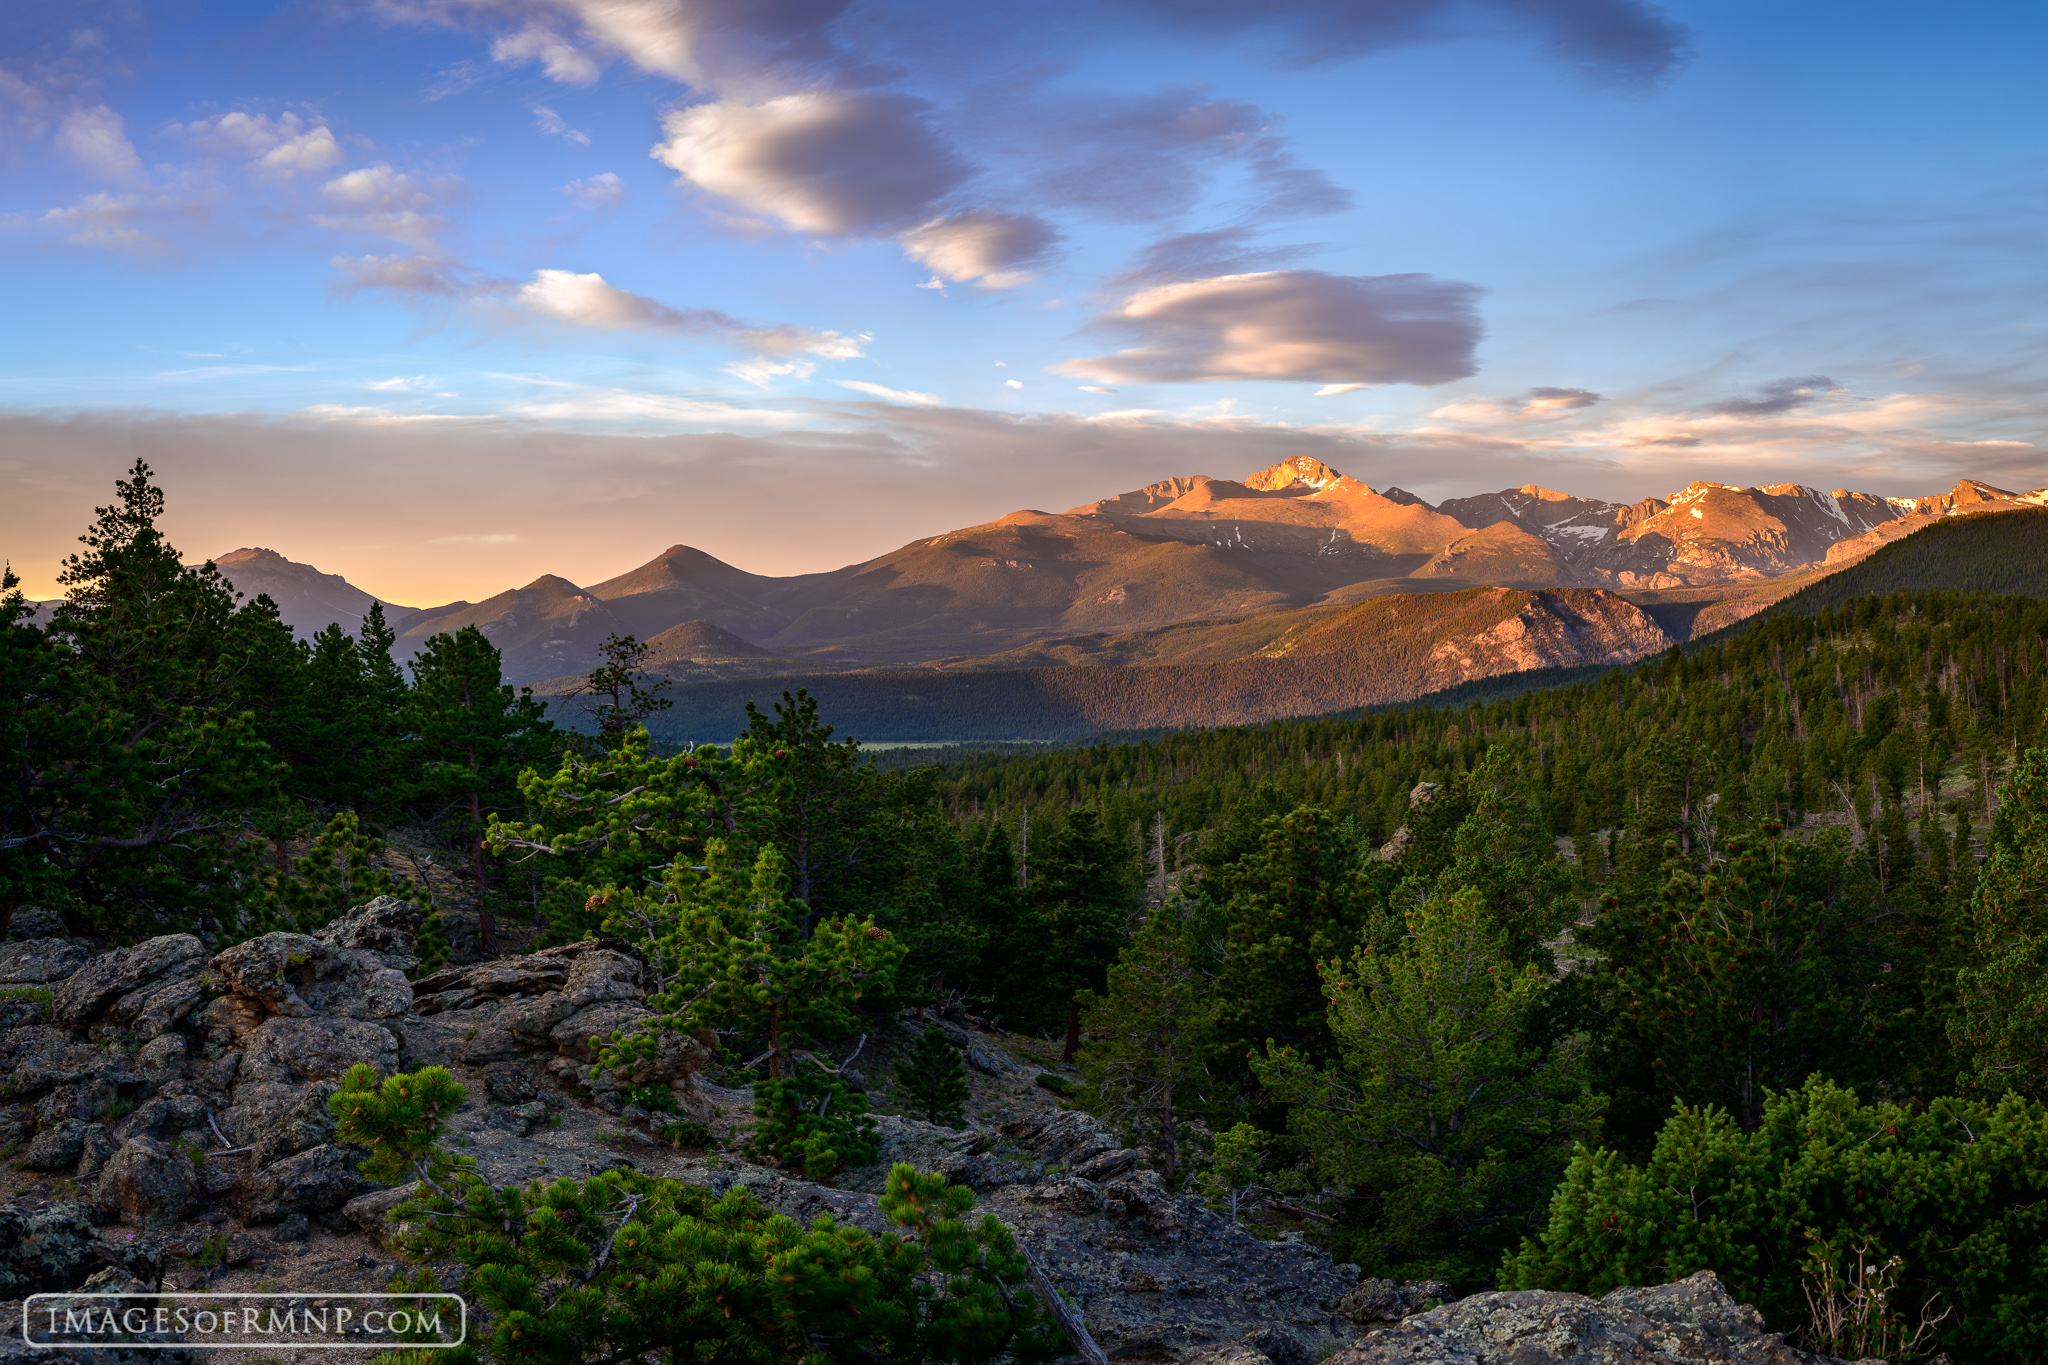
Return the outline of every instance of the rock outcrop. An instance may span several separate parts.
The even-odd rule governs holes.
[[[1782,1334],[1767,1332],[1755,1308],[1734,1302],[1712,1272],[1703,1270],[1682,1281],[1657,1287],[1616,1289],[1597,1301],[1577,1294],[1544,1291],[1486,1292],[1409,1318],[1331,1356],[1325,1365],[1544,1365],[1554,1361],[1597,1362],[1601,1365],[1828,1365],[1829,1359],[1787,1345]]]

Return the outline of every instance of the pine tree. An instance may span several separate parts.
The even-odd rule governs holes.
[[[1079,1055],[1087,1107],[1159,1155],[1163,1176],[1172,1182],[1183,1167],[1183,1135],[1197,1090],[1206,1076],[1202,1062],[1215,1012],[1194,963],[1177,903],[1156,908],[1115,966],[1108,970],[1106,995],[1087,1004],[1081,1021],[1085,1042]]]
[[[956,1129],[965,1125],[965,1107],[970,1097],[965,1071],[958,1053],[938,1026],[930,1025],[914,1041],[904,1062],[897,1069],[897,1088],[907,1108],[929,1122]]]
[[[1080,991],[1101,989],[1139,901],[1130,862],[1093,809],[1070,810],[1064,823],[1041,840],[1027,893],[1045,923],[1044,978],[1052,1008],[1063,1013],[1066,1031],[1064,1058],[1071,1061],[1079,1048]]]
[[[490,888],[484,848],[490,817],[519,808],[518,780],[522,769],[541,758],[556,741],[554,728],[544,717],[545,703],[502,682],[499,651],[474,626],[430,638],[413,664],[415,678],[407,713],[423,764],[412,788],[446,830],[449,841],[469,854],[476,886],[480,936],[485,953],[496,953],[495,923],[485,901]]]
[[[598,728],[600,741],[606,749],[616,749],[629,728],[642,725],[648,717],[670,708],[674,703],[660,694],[672,685],[666,676],[648,686],[641,685],[650,677],[645,665],[651,648],[631,634],[621,636],[612,632],[599,647],[599,666],[590,673],[584,683],[566,696],[586,695],[603,699],[587,709]]]

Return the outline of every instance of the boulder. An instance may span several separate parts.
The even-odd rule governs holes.
[[[210,1043],[223,1048],[237,1047],[270,1016],[262,1001],[251,997],[236,995],[224,995],[211,1000],[198,1014],[195,1021]]]
[[[153,1038],[139,1050],[135,1063],[138,1070],[146,1076],[164,1076],[184,1073],[189,1044],[182,1034],[175,1032],[164,1032]]]
[[[51,1016],[54,1023],[77,1027],[92,1021],[117,1000],[153,983],[193,974],[207,956],[199,940],[188,933],[157,937],[131,947],[116,949],[94,958],[55,988]]]
[[[18,1204],[0,1205],[0,1300],[20,1299],[31,1293],[53,1292],[75,1288],[100,1265],[100,1236],[90,1208],[77,1203],[57,1203],[31,1209]]]
[[[317,932],[315,936],[337,950],[348,949],[359,950],[376,955],[382,966],[408,972],[418,965],[417,932],[423,918],[414,903],[389,896],[382,896],[352,909]]]
[[[395,1206],[418,1195],[421,1187],[417,1180],[406,1184],[361,1195],[347,1202],[342,1211],[344,1219],[350,1224],[362,1229],[378,1241],[387,1241],[392,1234],[402,1230],[406,1225],[391,1223],[390,1212]]]
[[[334,958],[334,948],[309,935],[273,931],[229,948],[212,958],[212,968],[232,994],[262,1003],[266,1013],[304,1018],[315,1012],[299,994],[301,987],[312,987],[319,978],[319,965]]]
[[[275,1016],[267,1020],[246,1039],[235,1083],[237,1096],[246,1084],[300,1084],[321,1080],[337,1080],[353,1066],[365,1062],[387,1077],[395,1071],[399,1053],[397,1037],[376,1022],[342,1019]]]
[[[0,943],[0,984],[39,985],[64,979],[73,975],[91,959],[91,950],[60,937],[47,937]]]
[[[118,1213],[122,1222],[134,1225],[174,1221],[197,1207],[202,1187],[189,1155],[156,1138],[140,1136],[129,1139],[106,1163],[96,1186],[94,1201],[102,1210]]]
[[[88,1128],[100,1127],[72,1117],[43,1127],[29,1143],[18,1160],[20,1165],[31,1170],[55,1171],[70,1170],[80,1159]]]
[[[380,955],[357,949],[340,949],[330,958],[317,965],[313,984],[300,988],[300,997],[316,1015],[372,1019],[402,1016],[411,1010],[414,990],[400,970],[385,965]]]
[[[25,941],[54,938],[65,938],[68,932],[61,913],[53,909],[32,905],[21,905],[14,910],[6,923],[4,937],[6,941]]]
[[[145,1039],[153,1039],[166,1034],[206,1001],[207,992],[204,984],[197,975],[173,981],[155,988],[148,993],[131,1016],[125,1019],[116,1014],[116,1022],[131,1023],[137,1035]]]
[[[578,1010],[613,1001],[642,1002],[645,996],[640,962],[627,952],[609,948],[594,947],[576,956],[561,990],[566,999]]]
[[[1201,1352],[1189,1358],[1187,1365],[1312,1365],[1313,1356],[1295,1336],[1279,1328],[1264,1327],[1230,1343]]]
[[[609,1001],[579,1011],[552,1029],[550,1037],[560,1053],[585,1063],[595,1062],[598,1052],[589,1041],[594,1037],[606,1044],[614,1031],[627,1032],[641,1019],[652,1016],[652,1012],[645,1007],[628,1001]]]
[[[547,1122],[549,1111],[546,1104],[536,1099],[512,1107],[493,1109],[487,1120],[489,1126],[506,1130],[522,1137],[531,1132],[533,1128]]]
[[[364,1154],[359,1149],[329,1143],[281,1159],[260,1170],[250,1179],[243,1201],[245,1223],[270,1223],[294,1213],[316,1214],[341,1208],[372,1185],[356,1169]]]
[[[237,1088],[236,1103],[219,1117],[224,1131],[233,1137],[235,1145],[252,1147],[249,1166],[258,1169],[279,1159],[326,1143],[333,1136],[336,1122],[327,1107],[327,1100],[340,1089],[333,1081],[318,1081],[304,1087],[275,1084],[250,1085]]]
[[[1408,1318],[1332,1355],[1324,1365],[1430,1365],[1450,1361],[1480,1365],[1571,1365],[1588,1360],[1615,1365],[1827,1365],[1827,1359],[1786,1345],[1782,1334],[1766,1332],[1755,1308],[1735,1303],[1711,1271],[1703,1270],[1683,1281],[1655,1287],[1616,1289],[1598,1301],[1576,1294],[1548,1291],[1485,1292]]]
[[[1399,1322],[1413,1315],[1457,1299],[1449,1283],[1438,1281],[1400,1282],[1377,1278],[1365,1278],[1339,1302],[1338,1313],[1349,1321],[1365,1326]]]

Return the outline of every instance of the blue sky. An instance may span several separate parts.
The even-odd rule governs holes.
[[[35,592],[116,469],[143,453],[171,489],[173,531],[195,555],[263,543],[405,602],[481,596],[546,571],[595,582],[682,540],[761,573],[822,569],[1024,505],[1057,509],[1177,473],[1240,476],[1282,454],[1312,453],[1365,480],[1441,498],[1531,481],[1614,499],[1668,494],[1692,478],[1922,493],[1970,476],[2031,489],[2043,474],[2044,14],[2036,7],[1807,3],[1644,6],[1629,0],[1283,0],[1251,7],[1187,0],[968,6],[829,0],[469,0],[214,4],[16,6],[0,20],[1,543]]]

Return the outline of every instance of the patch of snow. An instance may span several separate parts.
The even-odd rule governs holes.
[[[1699,508],[1692,508],[1690,514],[1692,518],[1699,519],[1703,519],[1704,514]]]
[[[1600,539],[1609,535],[1612,528],[1597,526],[1575,526],[1565,525],[1546,528],[1547,532],[1575,537],[1587,541]]]
[[[1842,510],[1838,499],[1832,494],[1809,488],[1805,490],[1810,497],[1836,519],[1845,525],[1849,525],[1849,518]]]

